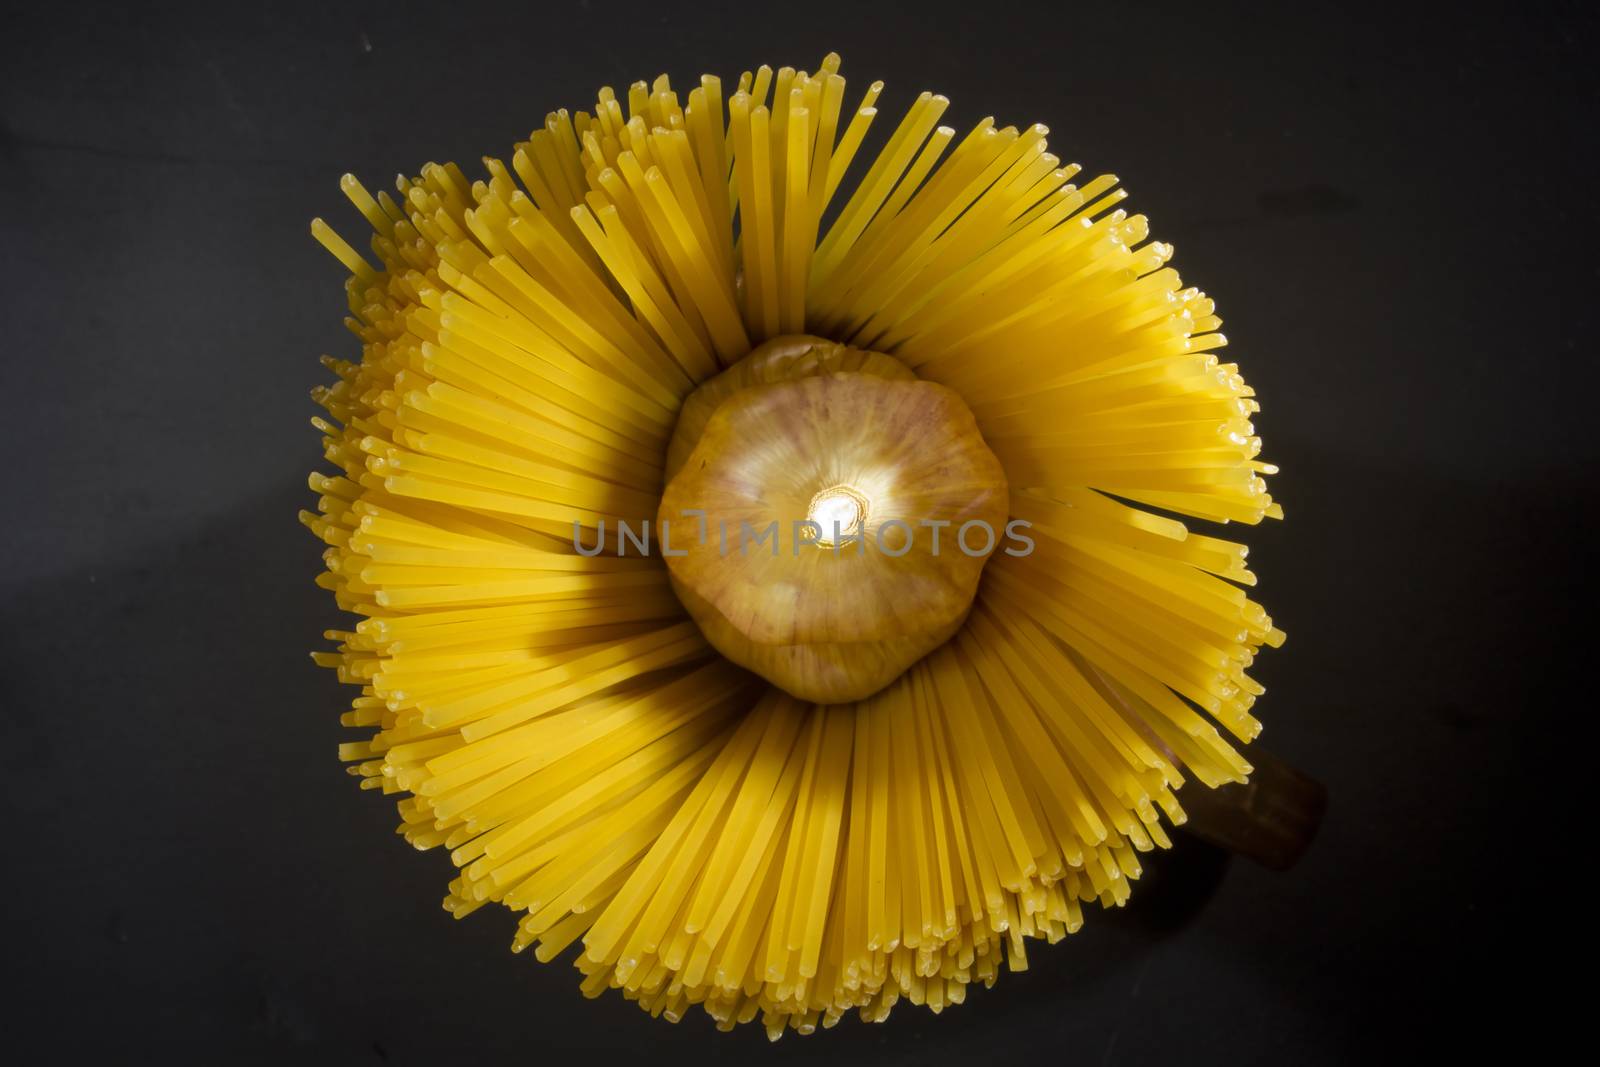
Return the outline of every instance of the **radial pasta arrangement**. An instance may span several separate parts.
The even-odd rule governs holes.
[[[315,658],[360,690],[342,721],[367,736],[341,748],[363,787],[399,795],[400,833],[418,848],[445,847],[458,870],[444,904],[458,918],[492,902],[520,914],[513,946],[546,961],[572,948],[586,995],[612,988],[673,1021],[698,1004],[724,1029],[759,1017],[770,1036],[832,1024],[851,1008],[877,1021],[902,997],[937,1010],[1026,962],[1027,938],[1055,941],[1080,927],[1084,903],[1123,904],[1145,853],[1185,819],[1176,792],[1189,776],[1211,788],[1251,772],[1234,745],[1255,737],[1253,655],[1284,636],[1240,587],[1254,585],[1241,544],[1190,531],[1176,515],[1220,523],[1282,516],[1265,489],[1250,388],[1212,353],[1224,344],[1211,300],[1180,280],[1110,175],[1085,180],[1047,151],[1044,127],[939,126],[946,99],[923,92],[869,160],[862,147],[882,85],[849,100],[833,54],[813,73],[763,67],[728,91],[708,75],[682,99],[664,76],[574,114],[559,110],[476,179],[434,163],[375,196],[348,174],[342,188],[373,230],[370,258],[315,219],[311,231],[342,263],[360,362],[324,357],[337,381],[315,392],[331,475],[312,474],[319,509],[301,518],[327,546],[321,583],[358,621]]]

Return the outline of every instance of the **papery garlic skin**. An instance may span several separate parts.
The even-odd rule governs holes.
[[[797,334],[777,337],[761,344],[724,371],[700,384],[683,402],[667,451],[664,474],[669,482],[697,443],[714,411],[732,395],[754,385],[776,383],[833,372],[857,372],[892,380],[915,381],[916,374],[898,359],[888,355],[843,345],[814,336]]]
[[[940,385],[918,380],[893,358],[803,337],[783,337],[767,343],[689,398],[672,444],[658,522],[673,530],[668,566],[675,590],[710,642],[724,655],[801,699],[826,704],[860,700],[878,691],[956,632],[969,610],[988,554],[968,555],[957,542],[963,524],[984,522],[995,536],[975,536],[972,543],[993,545],[1006,524],[1008,495],[1005,475],[960,396]],[[860,529],[834,543],[831,529],[814,539],[803,525],[825,491],[846,493],[859,503]],[[777,538],[751,543],[774,524]]]

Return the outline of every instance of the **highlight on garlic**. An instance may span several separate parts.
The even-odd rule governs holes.
[[[849,103],[837,55],[810,71],[761,67],[729,88],[708,74],[681,96],[664,75],[574,114],[560,109],[478,177],[432,162],[375,195],[349,174],[342,189],[373,232],[360,251],[318,218],[311,231],[350,271],[344,288],[360,360],[324,357],[335,381],[314,391],[330,474],[311,475],[318,506],[300,517],[327,546],[320,583],[353,618],[315,658],[356,690],[343,722],[363,736],[340,749],[363,787],[397,797],[402,837],[419,849],[445,847],[457,869],[443,905],[458,918],[495,903],[520,915],[513,950],[574,958],[586,996],[612,989],[673,1021],[698,1005],[723,1029],[759,1018],[769,1036],[833,1025],[848,1011],[879,1021],[902,999],[939,1011],[1082,925],[1085,904],[1121,905],[1148,854],[1184,816],[1178,791],[1244,781],[1252,769],[1237,748],[1258,734],[1252,661],[1284,636],[1247,592],[1246,546],[1190,526],[1282,517],[1265,486],[1252,389],[1215,354],[1225,343],[1211,298],[1183,283],[1111,175],[1087,178],[1049,152],[1044,126],[939,126],[946,99],[921,93],[872,158],[855,158],[879,110],[880,82]]]

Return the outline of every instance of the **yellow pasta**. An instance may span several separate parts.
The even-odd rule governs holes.
[[[1187,776],[1213,788],[1251,773],[1235,746],[1256,736],[1254,656],[1284,635],[1242,588],[1256,584],[1241,544],[1191,530],[1182,518],[1253,523],[1283,514],[1266,490],[1253,390],[1214,353],[1225,343],[1212,300],[1182,282],[1110,175],[1085,181],[1049,152],[1044,127],[939,127],[944,97],[920,94],[870,161],[855,159],[878,109],[880,82],[852,106],[833,54],[813,72],[763,66],[731,87],[707,75],[681,101],[666,77],[600,93],[592,112],[555,111],[480,180],[433,162],[376,196],[349,174],[339,184],[372,234],[364,251],[317,218],[311,232],[341,263],[360,362],[323,358],[336,380],[314,391],[330,474],[310,476],[318,507],[300,517],[327,546],[321,584],[356,620],[313,657],[359,691],[341,721],[364,734],[339,752],[363,787],[399,796],[400,833],[418,848],[446,847],[459,870],[444,904],[458,918],[492,902],[523,914],[512,949],[575,957],[586,996],[612,989],[673,1021],[697,1004],[723,1029],[758,1019],[770,1036],[834,1025],[848,1010],[878,1021],[901,999],[939,1011],[1026,962],[1027,939],[1058,940],[1082,926],[1084,903],[1123,904],[1146,851],[1167,845]],[[675,557],[697,520],[666,513],[688,485],[711,485],[743,409],[771,397],[823,405],[811,431],[856,440],[881,417],[879,449],[941,454],[947,481],[970,449],[970,480],[928,486],[922,499],[956,517],[945,538],[967,551],[961,519],[990,514],[1027,530],[1028,552],[992,551],[982,563],[916,563],[965,591],[927,636],[884,670],[925,586],[896,585],[880,507],[908,487],[842,485],[810,497],[812,512],[856,520],[882,589],[823,563],[833,539],[712,560],[706,554],[735,511],[702,510],[699,548]],[[817,653],[815,677],[771,665],[763,616],[778,575],[796,574],[797,598],[855,597],[880,617],[824,623],[881,657],[870,683],[844,651]],[[942,437],[907,413],[932,397],[972,428]]]

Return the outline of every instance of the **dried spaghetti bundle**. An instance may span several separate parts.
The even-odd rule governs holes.
[[[878,1020],[902,997],[938,1010],[1025,960],[1027,938],[1058,939],[1081,925],[1083,903],[1122,904],[1142,852],[1167,843],[1185,773],[1211,788],[1251,770],[1217,726],[1242,742],[1257,734],[1251,659],[1283,635],[1238,586],[1254,584],[1242,545],[1190,531],[1170,514],[1251,523],[1282,514],[1265,491],[1250,388],[1212,353],[1224,344],[1210,298],[1183,284],[1109,175],[1082,181],[1047,150],[1044,127],[939,127],[944,97],[919,95],[875,159],[851,166],[877,111],[878,83],[851,106],[833,55],[814,73],[763,67],[729,93],[708,75],[681,100],[664,76],[574,115],[559,110],[475,181],[453,164],[432,164],[375,197],[349,175],[342,188],[371,226],[374,263],[316,219],[311,230],[352,272],[346,288],[360,362],[324,358],[338,380],[317,392],[327,457],[342,473],[311,476],[320,503],[302,519],[328,546],[322,583],[359,621],[316,658],[361,690],[343,721],[369,737],[342,747],[364,787],[400,795],[401,833],[418,848],[446,847],[459,870],[444,905],[459,917],[493,901],[522,914],[514,945],[547,960],[575,945],[586,994],[613,988],[673,1020],[698,1003],[724,1028],[760,1016],[770,1036],[832,1024],[849,1008]],[[871,535],[861,572],[796,552],[662,557],[616,535],[619,521],[642,530],[693,484],[714,521],[793,497],[879,534],[916,508],[1024,523],[1032,550],[970,564],[913,553],[903,565]],[[751,433],[779,435],[757,464]]]

